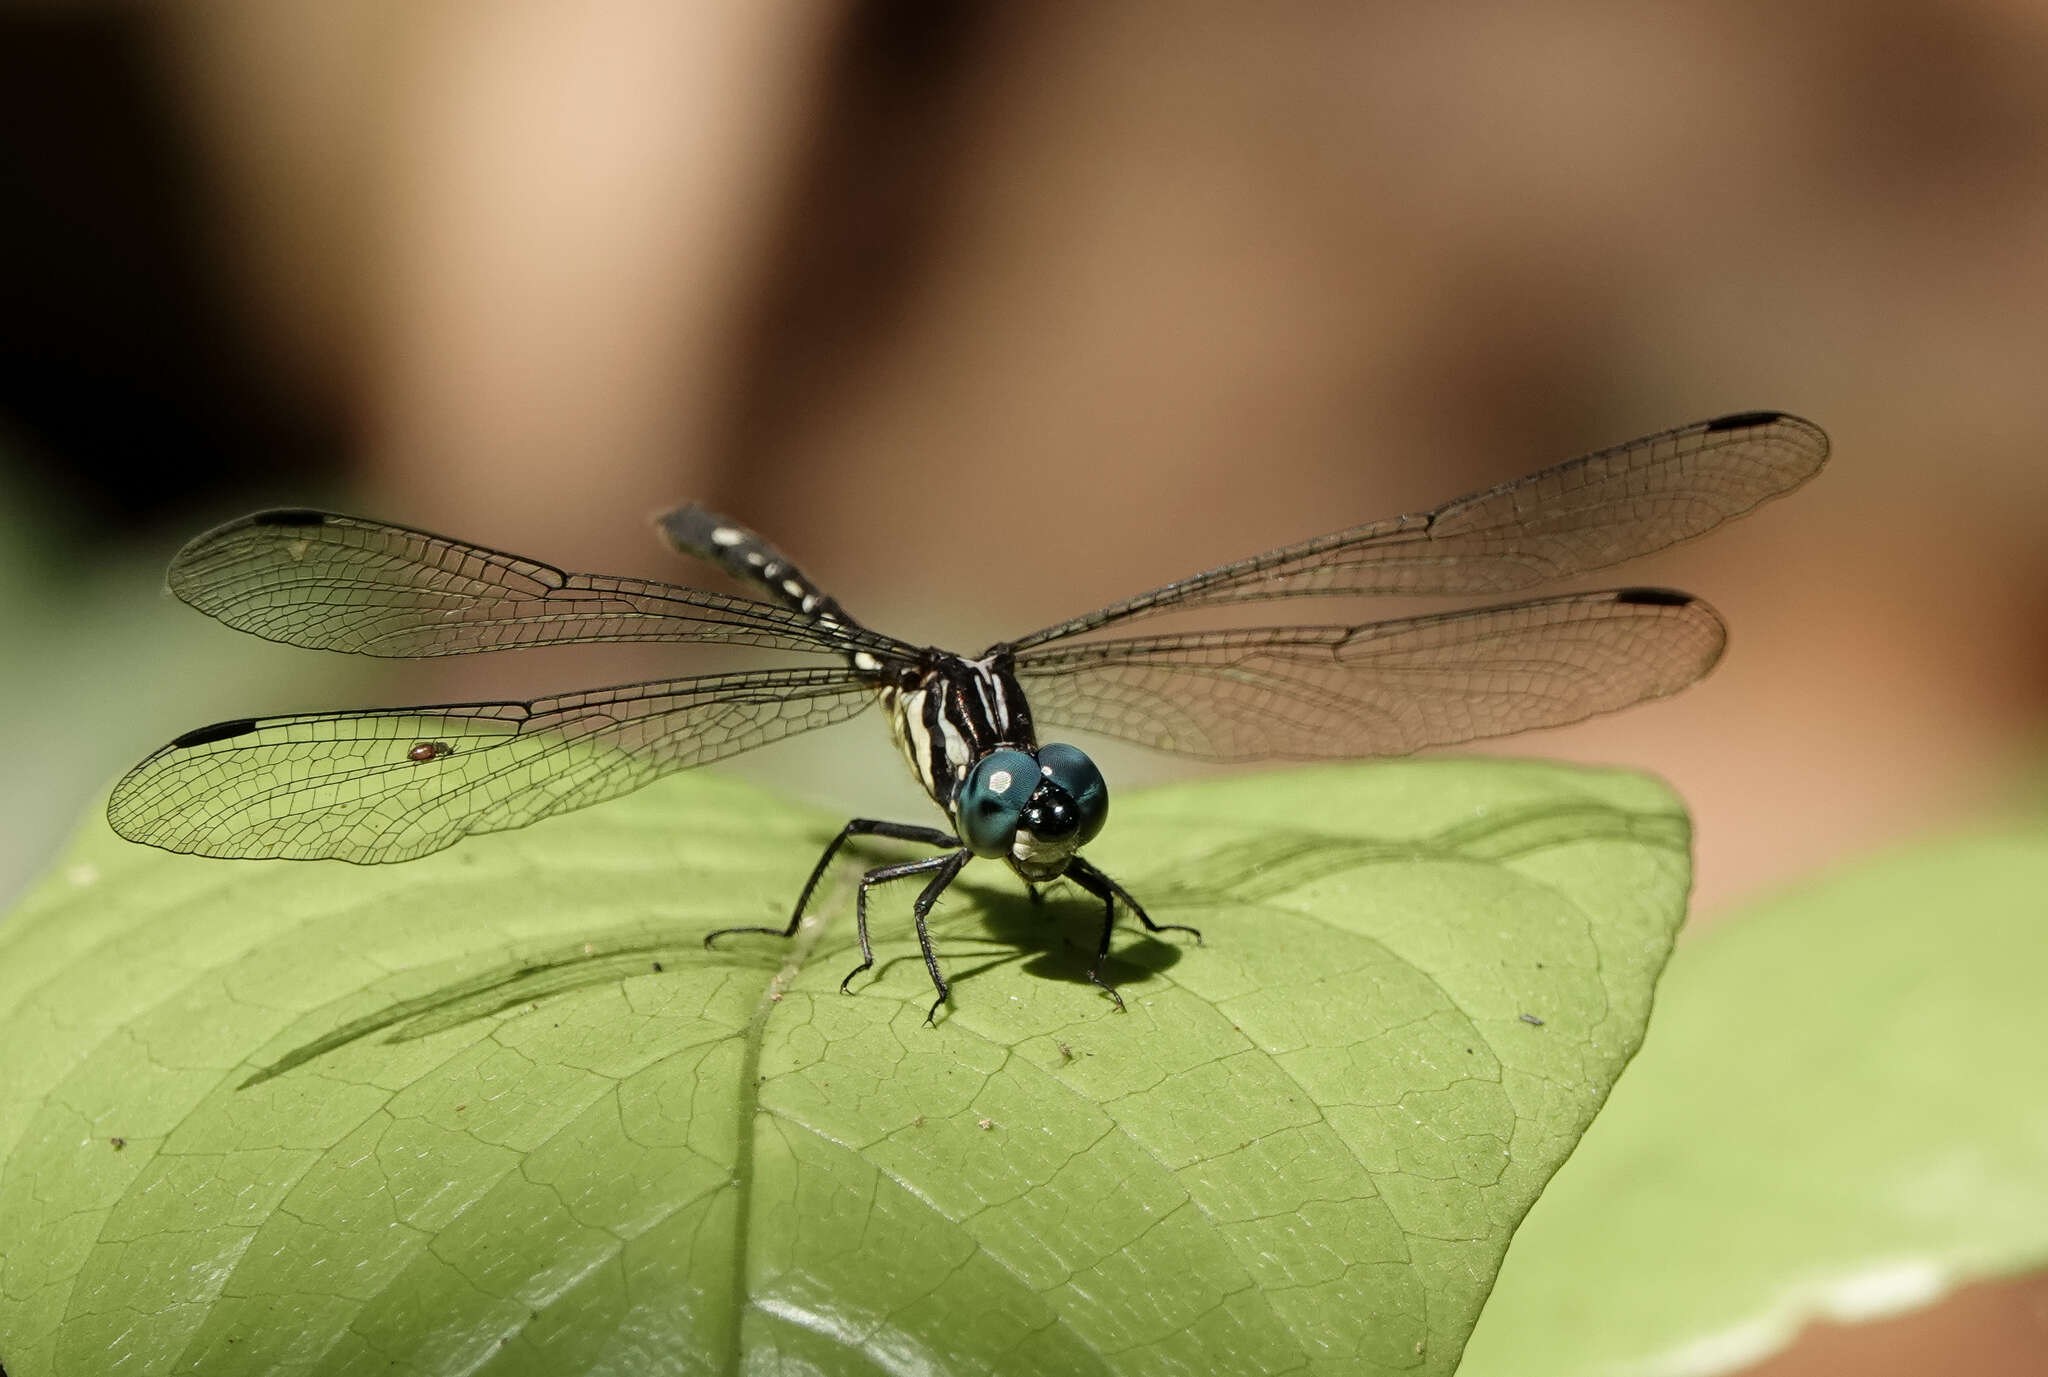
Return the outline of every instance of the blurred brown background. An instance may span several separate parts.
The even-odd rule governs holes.
[[[1749,407],[1795,410],[1830,428],[1837,457],[1813,487],[1706,541],[1597,581],[1672,583],[1709,597],[1734,627],[1724,666],[1681,699],[1493,748],[1653,769],[1682,790],[1698,816],[1698,918],[1859,851],[1961,822],[2035,792],[2048,699],[2048,79],[2048,7],[2009,0],[1872,0],[1856,5],[1336,4],[529,3],[218,0],[147,8],[39,7],[0,15],[0,703],[9,773],[0,892],[17,891],[111,774],[181,727],[241,713],[577,685],[709,664],[684,652],[543,653],[516,664],[341,667],[239,639],[158,598],[163,559],[201,526],[268,502],[338,505],[580,567],[694,581],[646,528],[653,510],[699,496],[766,531],[855,613],[891,632],[973,648],[1231,557],[1435,501],[1663,426]],[[2048,1372],[2048,1285],[1981,1290],[1872,1344],[1820,1335],[1767,1371],[1809,1373]],[[873,727],[771,750],[761,767],[821,799],[916,810],[916,796]],[[1176,765],[1105,750],[1120,780],[1168,776]]]

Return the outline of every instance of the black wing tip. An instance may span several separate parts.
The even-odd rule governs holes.
[[[1709,435],[1771,429],[1770,441],[1802,457],[1805,472],[1785,485],[1784,491],[1797,486],[1818,472],[1826,463],[1832,449],[1832,441],[1825,429],[1810,420],[1792,413],[1773,410],[1756,410],[1729,414],[1699,424],[1696,434]]]
[[[1772,410],[1754,410],[1724,415],[1702,423],[1705,434],[1752,428],[1771,424],[1788,419],[1796,419],[1783,412]]]
[[[333,514],[315,509],[297,508],[278,508],[256,512],[243,519],[243,524],[258,526],[303,527],[322,525],[333,519]]]
[[[1793,413],[1776,410],[1754,410],[1728,414],[1698,424],[1700,432],[1706,434],[1724,433],[1777,426],[1784,432],[1799,432],[1804,434],[1807,445],[1824,457],[1832,444],[1825,429],[1813,421]]]
[[[214,743],[250,733],[258,727],[257,719],[245,718],[224,721],[197,728],[180,735],[168,744],[171,749],[190,748]]]
[[[1613,600],[1617,603],[1628,605],[1683,607],[1697,604],[1700,600],[1693,595],[1677,590],[1653,587],[1632,587],[1618,590],[1613,594]]]
[[[254,512],[215,526],[188,540],[172,559],[170,571],[172,592],[178,592],[178,579],[185,566],[211,557],[219,545],[234,541],[251,528],[305,529],[323,525],[338,518],[333,513],[307,508],[278,508]]]

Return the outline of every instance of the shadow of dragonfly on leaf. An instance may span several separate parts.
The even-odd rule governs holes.
[[[576,990],[615,983],[628,977],[660,972],[699,953],[696,942],[670,934],[654,935],[643,925],[596,933],[582,940],[536,951],[532,954],[391,1003],[294,1048],[244,1079],[237,1088],[248,1089],[375,1034],[386,1033],[385,1042],[395,1043],[411,1041]]]
[[[1421,861],[1499,863],[1561,845],[1600,840],[1626,841],[1683,854],[1690,845],[1690,820],[1679,812],[1631,812],[1596,803],[1551,803],[1479,816],[1422,837],[1387,839],[1341,836],[1307,829],[1269,830],[1206,848],[1198,858],[1175,861],[1129,886],[1157,913],[1228,909],[1267,901],[1347,871],[1394,863]],[[386,1005],[289,1050],[242,1081],[238,1088],[250,1088],[380,1033],[386,1043],[408,1042],[548,999],[706,959],[696,936],[640,925],[608,930],[507,962]],[[1085,968],[1100,921],[1096,900],[1060,891],[1037,903],[990,885],[969,886],[984,938],[996,952],[957,970],[955,980],[965,980],[1017,961],[1033,976],[1086,982]],[[1119,946],[1106,970],[1118,985],[1149,980],[1185,957],[1182,947],[1156,938]],[[919,959],[908,953],[877,962],[876,980],[900,961]],[[975,940],[955,932],[948,945]]]

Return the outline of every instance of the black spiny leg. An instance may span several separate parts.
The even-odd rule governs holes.
[[[851,980],[872,967],[874,959],[867,926],[867,902],[869,889],[874,886],[918,874],[931,874],[932,878],[914,903],[915,921],[924,959],[939,996],[925,1020],[930,1023],[947,996],[948,988],[941,974],[927,934],[926,916],[940,895],[974,854],[963,849],[947,855],[875,868],[863,875],[858,888],[856,903],[857,933],[863,960],[843,978],[840,990],[848,994]]]
[[[927,916],[939,898],[975,853],[964,849],[946,858],[915,902],[913,909],[916,930],[927,969],[937,992],[937,997],[927,1012],[926,1025],[931,1026],[939,1008],[945,1004],[949,996],[949,988],[941,973],[928,933]]]
[[[1148,932],[1183,931],[1192,934],[1199,946],[1202,940],[1200,930],[1187,925],[1155,923],[1123,887],[1084,859],[1076,856],[1069,864],[1066,874],[1085,890],[1103,899],[1105,906],[1104,920],[1096,960],[1089,972],[1089,979],[1109,994],[1121,1012],[1126,1007],[1119,993],[1101,977],[1113,936],[1116,900],[1121,900],[1139,920]]]
[[[796,933],[813,894],[837,852],[850,837],[858,835],[879,837],[941,847],[956,847],[960,845],[958,838],[939,829],[868,819],[852,819],[826,847],[800,894],[788,924],[783,929],[761,926],[749,926],[718,929],[706,935],[702,942],[708,950],[721,937],[736,933],[758,933],[788,938]]]
[[[1184,931],[1192,935],[1199,946],[1203,943],[1200,929],[1180,924],[1159,924],[1150,919],[1142,907],[1121,885],[1078,855],[1071,860],[1066,873],[1080,882],[1083,875],[1094,878],[1103,888],[1083,884],[1093,892],[1102,895],[1112,894],[1129,908],[1148,932]]]

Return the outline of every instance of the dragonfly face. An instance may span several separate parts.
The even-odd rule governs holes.
[[[1100,834],[1108,815],[1108,787],[1091,759],[1076,747],[1052,742],[1034,754],[1008,748],[991,751],[970,769],[953,802],[957,829],[969,850],[982,857],[1007,860],[1022,878],[1037,884],[1062,876],[1077,851]]]
[[[1827,436],[1812,423],[1777,412],[1745,412],[1670,430],[1572,460],[1424,512],[1359,526],[1229,563],[994,646],[975,659],[911,644],[861,625],[759,535],[692,505],[660,519],[668,542],[755,587],[757,600],[642,580],[579,573],[403,527],[305,509],[256,513],[199,536],[172,561],[171,591],[225,624],[287,644],[387,657],[437,656],[550,643],[617,641],[722,642],[821,654],[824,665],[692,676],[520,700],[236,719],[186,733],[138,764],[112,791],[107,818],[121,836],[170,850],[218,857],[399,861],[626,793],[651,779],[849,718],[881,702],[910,769],[956,831],[855,818],[824,851],[785,929],[727,929],[794,935],[832,858],[850,836],[879,836],[940,848],[943,854],[866,871],[855,898],[863,971],[873,965],[865,919],[871,886],[923,876],[912,913],[940,1007],[948,994],[924,921],[937,898],[972,858],[1002,859],[1031,885],[1062,876],[1103,902],[1103,934],[1089,978],[1122,1003],[1102,976],[1119,904],[1152,932],[1162,931],[1124,888],[1079,854],[1107,821],[1108,791],[1092,760],[1073,746],[1037,743],[1033,717],[1212,762],[1381,756],[1570,722],[1677,691],[1713,667],[1726,637],[1717,614],[1690,594],[1641,587],[1572,593],[1387,620],[1098,637],[1135,618],[1260,600],[1378,594],[1497,597],[1627,560],[1701,534],[1812,478],[1828,457]]]

